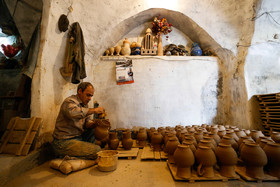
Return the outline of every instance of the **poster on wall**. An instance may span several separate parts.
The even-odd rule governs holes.
[[[116,75],[117,85],[129,84],[134,83],[133,74],[133,69],[132,60],[130,59],[126,59],[122,61],[116,61]]]

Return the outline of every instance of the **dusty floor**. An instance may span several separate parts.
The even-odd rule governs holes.
[[[142,149],[140,150],[137,159],[130,160],[124,159],[119,160],[117,170],[110,172],[100,172],[96,166],[72,173],[67,176],[62,174],[58,171],[49,168],[48,162],[27,172],[8,183],[7,186],[13,187],[24,186],[41,186],[46,187],[53,186],[64,187],[80,186],[85,187],[89,186],[100,187],[114,186],[129,187],[154,187],[161,186],[159,187],[186,186],[205,186],[209,187],[214,186],[214,187],[225,186],[257,186],[261,187],[264,186],[275,187],[280,185],[280,182],[265,182],[261,183],[237,181],[221,182],[223,181],[207,182],[197,182],[193,183],[183,182],[175,182],[172,177],[165,161],[141,161],[140,158]]]

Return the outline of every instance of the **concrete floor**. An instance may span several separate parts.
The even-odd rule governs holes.
[[[203,186],[211,187],[228,186],[255,186],[259,187],[266,186],[273,187],[280,186],[280,182],[265,182],[261,183],[237,181],[222,182],[222,181],[187,183],[189,182],[178,182],[174,181],[165,161],[141,161],[140,157],[141,157],[142,150],[140,150],[137,159],[128,160],[124,159],[119,159],[117,170],[110,172],[100,172],[96,166],[72,173],[68,175],[64,175],[58,171],[49,168],[49,161],[29,171],[9,182],[6,186],[14,187],[23,186],[44,186],[55,186],[64,187],[80,186],[84,187],[88,186],[101,187],[113,186],[130,187],[154,187],[161,186],[159,187],[186,186],[194,186],[198,187]]]

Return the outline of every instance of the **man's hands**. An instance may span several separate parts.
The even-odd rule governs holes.
[[[105,109],[102,107],[99,107],[95,108],[89,108],[89,110],[87,114],[89,115],[94,114],[101,114],[105,113]]]

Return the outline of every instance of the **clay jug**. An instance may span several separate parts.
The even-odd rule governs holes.
[[[280,143],[280,132],[272,132],[271,134],[271,138],[277,143]]]
[[[238,151],[238,145],[234,139],[231,137],[226,135],[224,136],[223,137],[220,142],[220,143],[229,144],[233,147],[235,151]]]
[[[126,150],[130,150],[132,148],[133,142],[133,141],[131,137],[131,132],[129,131],[125,131],[127,132],[123,132],[122,144],[124,149]]]
[[[219,144],[221,139],[217,133],[211,133],[213,132],[209,133],[209,137],[213,138],[215,141],[217,146]]]
[[[104,139],[108,136],[109,136],[109,134],[110,122],[107,120],[103,119],[99,119],[97,120],[96,118],[95,122],[96,120],[96,126],[94,130],[94,137],[98,140],[100,141]]]
[[[129,56],[131,53],[130,43],[126,37],[125,40],[123,42],[123,46],[121,50],[121,54],[125,56]]]
[[[227,144],[220,143],[218,147],[216,149],[216,155],[218,163],[220,167],[220,174],[223,176],[231,178],[237,176],[235,172],[235,165],[237,164],[238,158],[238,157],[235,151],[232,147],[231,145]]]
[[[238,142],[238,147],[240,147],[240,146],[243,142],[245,140],[250,140],[248,139],[253,140],[251,137],[252,136],[243,136],[245,137],[240,137],[239,141]]]
[[[262,179],[264,176],[264,172],[263,168],[267,163],[267,157],[265,153],[261,147],[257,144],[251,143],[245,143],[241,150],[241,159],[243,160],[246,167],[246,175],[248,175],[250,177],[258,179]]]
[[[246,133],[242,130],[234,130],[235,134],[240,138],[241,137],[247,136]]]
[[[225,136],[229,136],[233,138],[237,143],[239,139],[239,138],[234,132],[233,130],[229,130],[227,131]]]
[[[240,144],[239,148],[239,152],[240,154],[243,147],[245,144],[246,143],[254,143],[256,142],[252,139],[247,139],[243,140],[244,141]]]
[[[168,162],[171,163],[175,163],[174,158],[173,160],[173,155],[177,147],[180,143],[177,138],[173,137],[171,137],[167,142],[166,147],[166,151],[168,154]]]
[[[196,148],[193,144],[192,142],[188,141],[186,141],[186,140],[182,142],[182,146],[183,145],[189,146],[193,153],[195,153],[196,149]]]
[[[195,131],[194,136],[196,140],[198,144],[199,143],[201,139],[202,141],[203,137],[203,133],[201,132],[196,132]]]
[[[138,133],[137,136],[138,145],[141,146],[145,146],[146,144],[147,137],[147,133],[145,129],[144,128],[140,128]]]
[[[226,131],[224,130],[219,130],[217,134],[218,134],[221,139],[226,133]]]
[[[156,132],[158,131],[154,128],[156,127],[149,127],[151,128],[147,131],[148,135],[148,139],[151,140],[151,138],[154,132]]]
[[[197,168],[197,172],[198,176],[201,176],[209,178],[214,177],[214,170],[213,168],[216,163],[216,158],[215,154],[210,147],[204,146],[199,146],[196,152],[195,153],[195,158],[198,163],[199,164]]]
[[[276,143],[268,142],[264,148],[264,152],[266,153],[268,161],[267,169],[268,169],[270,175],[280,178],[280,144]]]
[[[174,158],[175,163],[177,167],[177,171],[176,174],[178,177],[185,178],[190,178],[191,176],[191,168],[193,165],[195,161],[193,153],[191,150],[189,146],[183,145],[178,145],[176,150],[175,151],[173,156]]]
[[[207,140],[212,141],[210,142],[214,145],[215,149],[217,147],[217,143],[216,142],[212,137],[211,138],[209,133],[209,136],[205,136],[204,135],[203,140]]]
[[[198,144],[197,143],[195,138],[194,137],[194,136],[189,135],[185,135],[183,139],[183,141],[186,141],[184,140],[189,141],[193,143],[196,148]]]
[[[109,140],[108,144],[110,149],[115,150],[118,148],[119,144],[119,139],[117,137],[117,132],[109,132]]]
[[[258,130],[251,130],[250,135],[256,143],[257,139],[261,136],[264,136],[262,132]]]
[[[163,141],[163,136],[160,134],[162,133],[154,132],[151,138],[151,143],[153,147],[153,150],[156,151],[160,151],[163,149],[161,148]]]
[[[259,144],[261,140],[272,140],[271,137],[265,136],[261,136],[257,139],[256,143]]]
[[[214,152],[216,148],[215,146],[214,146],[210,140],[206,140],[204,139],[200,141],[198,145],[198,147],[201,146],[205,146],[210,147]]]
[[[115,51],[117,56],[119,56],[121,51],[121,46],[115,46]]]

